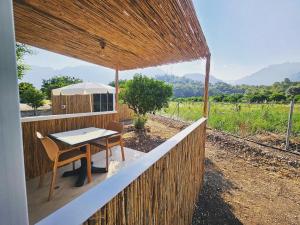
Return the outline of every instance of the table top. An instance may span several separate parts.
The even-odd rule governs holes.
[[[88,143],[94,140],[104,138],[117,134],[119,133],[115,131],[98,128],[92,127],[88,127],[90,128],[86,128],[57,133],[51,134],[48,136],[62,142],[68,145],[76,145]]]

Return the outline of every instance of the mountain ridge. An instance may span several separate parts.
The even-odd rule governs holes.
[[[274,64],[270,65],[242,78],[231,82],[231,83],[236,85],[237,84],[258,85],[270,85],[276,82],[278,82],[282,81],[286,78],[288,78],[292,81],[300,81],[300,62],[286,62],[288,63]]]

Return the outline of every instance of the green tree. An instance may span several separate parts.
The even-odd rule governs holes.
[[[24,75],[25,71],[30,69],[30,67],[28,65],[24,64],[24,56],[27,54],[32,54],[32,50],[26,45],[25,44],[17,43],[16,46],[16,51],[17,69],[17,73],[18,79],[22,79],[22,78]]]
[[[39,90],[35,88],[30,88],[26,90],[25,90],[23,94],[23,102],[27,104],[33,108],[34,110],[34,115],[37,115],[37,108],[44,105],[44,94]]]
[[[272,101],[277,102],[283,102],[287,100],[285,99],[287,99],[285,94],[283,93],[274,93],[272,94],[271,94],[269,99]]]
[[[137,117],[138,122],[143,121],[138,128],[143,128],[146,121],[146,113],[155,113],[155,111],[159,110],[168,105],[168,102],[173,93],[172,86],[162,81],[156,80],[152,78],[149,78],[140,74],[136,74],[132,80],[128,80],[125,85],[122,95],[124,101],[135,113]]]
[[[24,94],[27,90],[31,89],[35,89],[35,86],[34,88],[33,84],[26,82],[22,82],[20,83],[19,84],[19,90],[20,102],[22,103],[26,103],[24,102],[25,96],[25,94]]]
[[[296,95],[300,95],[300,85],[296,85],[298,86],[292,86],[288,88],[287,93],[289,95],[293,97],[298,96]]]
[[[46,99],[50,99],[51,97],[51,91],[54,89],[66,86],[73,84],[80,83],[82,82],[82,80],[74,77],[68,76],[56,76],[47,80],[43,80],[42,82],[42,86],[41,90],[45,95],[48,98]]]
[[[124,88],[125,86],[125,84],[127,80],[119,80],[118,84],[119,82],[119,88]],[[115,81],[113,81],[108,84],[109,85],[113,87],[115,87]]]

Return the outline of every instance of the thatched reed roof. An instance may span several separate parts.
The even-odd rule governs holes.
[[[189,61],[205,57],[209,52],[208,48],[191,0],[120,0],[116,1],[110,0],[14,0],[14,6],[15,28],[17,41],[65,55],[77,58],[103,66],[123,70],[153,66],[184,61]]]

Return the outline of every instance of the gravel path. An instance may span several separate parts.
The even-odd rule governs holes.
[[[300,225],[300,157],[295,155],[260,146],[219,132],[208,130],[207,138],[205,166],[206,170],[204,182],[202,190],[195,208],[192,225],[233,225],[237,224],[284,225]],[[150,116],[145,132],[135,132],[131,124],[126,126],[127,132],[125,135],[126,146],[145,152],[151,151],[154,148],[190,124],[185,122],[174,120],[160,116]]]

